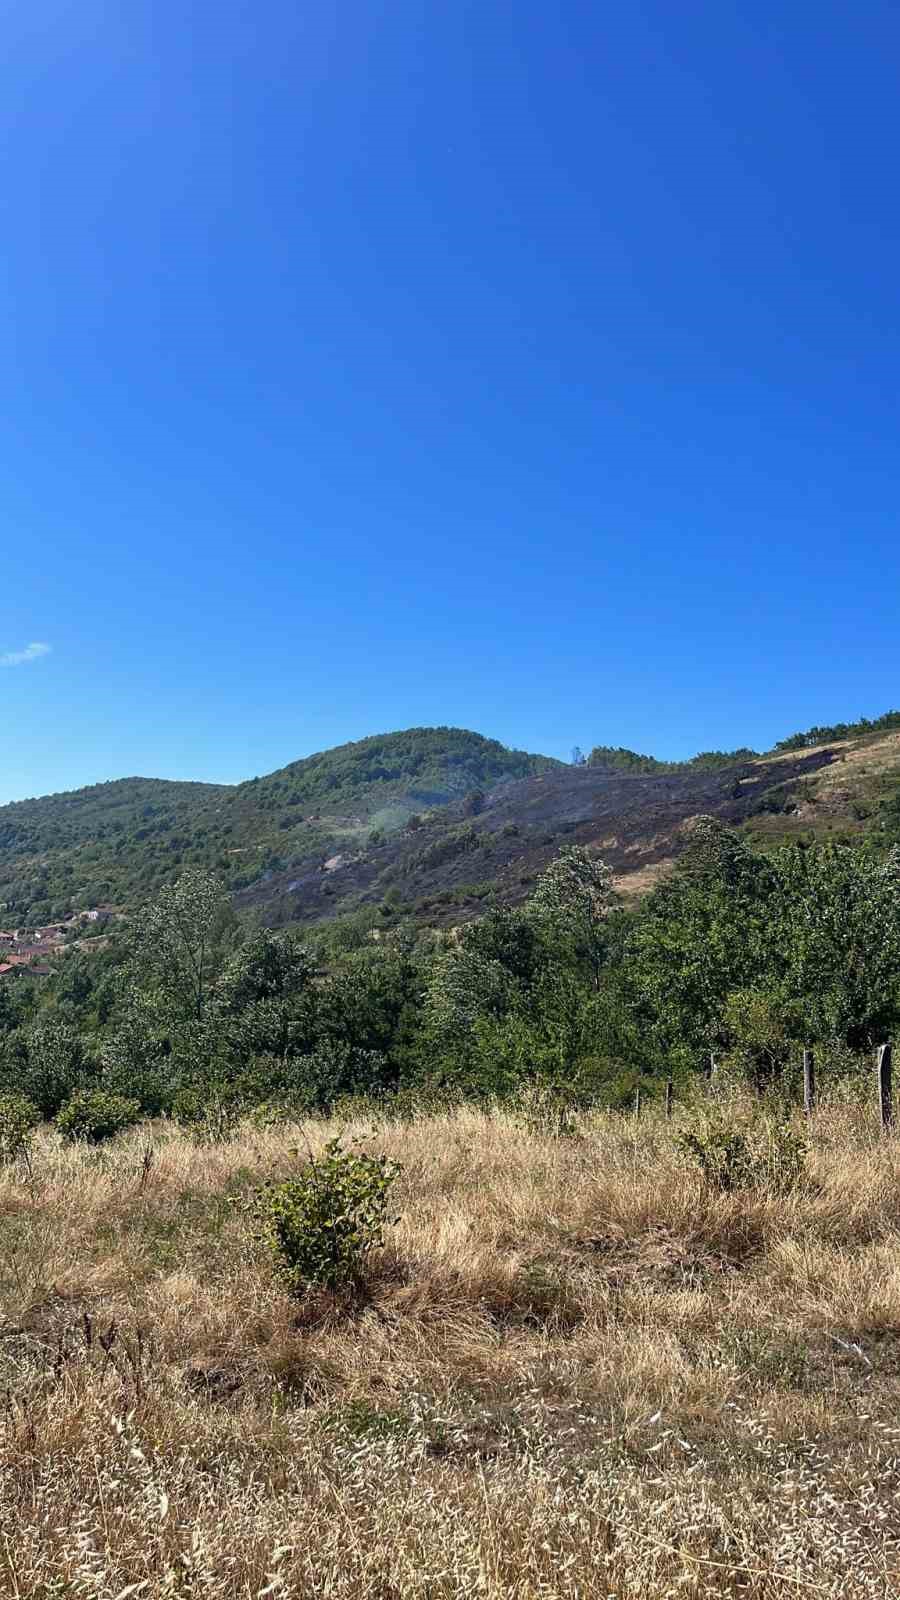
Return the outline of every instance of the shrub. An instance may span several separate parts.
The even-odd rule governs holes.
[[[272,1253],[276,1274],[293,1293],[311,1284],[337,1290],[359,1286],[366,1256],[383,1243],[384,1229],[392,1220],[387,1214],[390,1191],[401,1168],[385,1155],[371,1156],[354,1147],[345,1149],[338,1138],[328,1142],[320,1159],[312,1158],[298,1177],[263,1188],[256,1201],[261,1235]]]
[[[732,1041],[732,1062],[743,1077],[761,1094],[779,1084],[788,1070],[792,1054],[797,1054],[791,1039],[798,1022],[777,998],[765,990],[741,989],[728,994],[723,1009],[723,1021]]]
[[[62,1108],[55,1119],[57,1129],[67,1141],[99,1144],[122,1132],[140,1119],[140,1107],[138,1101],[116,1094],[98,1090],[77,1092]]]
[[[182,1088],[172,1099],[172,1117],[197,1144],[224,1144],[233,1138],[245,1110],[245,1101],[235,1085],[214,1084],[208,1086]]]
[[[86,1060],[83,1042],[72,1027],[66,1021],[51,1015],[34,1024],[26,1035],[27,1059],[18,1082],[46,1119],[53,1118],[68,1099],[75,1094],[89,1064]]]
[[[740,1188],[767,1188],[781,1194],[796,1186],[803,1174],[808,1148],[805,1134],[787,1122],[765,1117],[743,1123],[719,1113],[676,1135],[676,1145],[682,1154],[698,1166],[705,1181],[711,1186],[728,1193]]]
[[[28,1155],[33,1134],[42,1119],[39,1111],[32,1101],[17,1093],[0,1094],[0,1163],[4,1164]]]
[[[712,1119],[699,1129],[686,1129],[676,1134],[676,1146],[682,1155],[691,1160],[698,1166],[704,1181],[711,1186],[727,1192],[746,1185],[749,1180],[749,1156],[746,1137],[743,1132],[718,1119]]]
[[[518,1097],[516,1108],[516,1122],[524,1131],[537,1136],[562,1138],[575,1136],[577,1129],[576,1114],[577,1102],[570,1086],[563,1082],[537,1079],[525,1086]]]

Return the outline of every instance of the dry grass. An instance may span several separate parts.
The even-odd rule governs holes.
[[[882,1597],[900,1590],[900,1141],[878,1141],[858,1114],[821,1113],[809,1183],[792,1196],[709,1194],[678,1162],[664,1124],[588,1119],[577,1139],[540,1138],[504,1117],[458,1116],[376,1129],[370,1142],[403,1162],[398,1227],[374,1271],[369,1298],[351,1312],[323,1294],[296,1302],[275,1288],[239,1198],[263,1177],[291,1170],[290,1134],[245,1132],[232,1145],[205,1151],[163,1129],[152,1130],[153,1165],[141,1169],[145,1129],[101,1155],[63,1151],[48,1135],[33,1170],[0,1172],[0,1594],[23,1596],[328,1596],[338,1600],[441,1600],[445,1597],[805,1596]],[[315,1124],[308,1136],[320,1143],[336,1130]]]
[[[815,779],[817,789],[825,793],[843,788],[846,783],[861,776],[876,776],[886,772],[895,772],[900,758],[900,732],[890,732],[875,738],[871,736],[851,744],[836,744],[830,747],[841,751],[841,761],[819,771]]]

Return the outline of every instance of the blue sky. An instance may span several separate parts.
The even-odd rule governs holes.
[[[432,722],[470,726],[515,745],[565,756],[573,743],[623,743],[671,757],[746,742],[762,747],[799,726],[877,712],[897,703],[900,215],[896,203],[900,13],[889,4],[756,0],[642,0],[606,7],[589,0],[309,5],[279,0],[5,6],[0,88],[4,265],[0,281],[0,705],[0,800],[131,774],[236,780],[365,733]]]

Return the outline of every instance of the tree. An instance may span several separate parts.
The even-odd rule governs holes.
[[[425,998],[425,1014],[428,1037],[439,1053],[451,1051],[463,1057],[474,1041],[476,1026],[482,1019],[500,1019],[523,1008],[540,962],[539,942],[533,927],[520,911],[496,910],[464,927],[453,944],[439,955],[433,966]]]
[[[785,849],[777,857],[778,891],[770,922],[772,958],[781,995],[800,1012],[806,1033],[810,1039],[841,1039],[853,1049],[869,1048],[887,1039],[900,1023],[900,850],[894,849],[883,863],[859,847],[828,844],[819,847]]]
[[[563,849],[538,880],[528,906],[530,917],[545,939],[553,945],[556,953],[586,967],[597,988],[605,952],[604,925],[615,900],[611,871],[594,851],[575,845]]]
[[[18,1087],[37,1106],[44,1118],[53,1117],[82,1081],[88,1066],[82,1041],[75,1029],[61,1017],[50,1015],[37,1022],[29,1031],[27,1038],[27,1064]]]
[[[310,952],[294,938],[261,930],[245,942],[227,962],[218,981],[217,990],[219,998],[226,1012],[236,1013],[254,1003],[266,1000],[282,1000],[299,995],[309,987],[316,973],[316,964]]]
[[[154,1003],[160,1017],[177,1030],[181,1026],[203,1024],[216,1001],[215,976],[224,936],[234,918],[220,881],[202,868],[189,867],[173,885],[164,887],[138,920],[134,962],[138,985]]]
[[[690,831],[687,848],[670,879],[656,888],[641,909],[624,951],[624,975],[636,1012],[646,1020],[658,1051],[669,1060],[687,1051],[695,1063],[730,1040],[724,1021],[725,1000],[732,992],[757,986],[771,970],[771,916],[777,882],[775,870],[765,859],[755,854],[738,835],[711,818],[697,818]]]

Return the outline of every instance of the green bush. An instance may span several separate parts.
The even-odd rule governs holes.
[[[232,1139],[246,1109],[246,1101],[236,1085],[214,1084],[182,1088],[172,1099],[172,1118],[198,1144],[224,1144]]]
[[[382,1245],[385,1227],[393,1221],[387,1214],[391,1189],[401,1169],[398,1164],[384,1155],[372,1156],[356,1148],[345,1149],[338,1138],[329,1142],[319,1159],[311,1158],[299,1177],[265,1187],[256,1199],[260,1234],[273,1255],[276,1274],[293,1293],[311,1284],[337,1290],[359,1286],[367,1254]]]
[[[699,1168],[705,1182],[725,1193],[744,1188],[766,1188],[781,1194],[796,1186],[803,1176],[808,1149],[805,1134],[787,1122],[766,1117],[744,1122],[720,1112],[708,1117],[693,1128],[687,1128],[676,1134],[676,1148]]]
[[[62,1108],[55,1119],[57,1129],[67,1141],[99,1144],[115,1136],[137,1122],[140,1116],[140,1102],[117,1094],[98,1090],[77,1092]]]
[[[0,1165],[28,1155],[33,1134],[42,1121],[40,1112],[31,1100],[18,1093],[0,1094]]]
[[[699,1128],[683,1130],[676,1135],[676,1147],[683,1156],[695,1163],[706,1183],[725,1192],[748,1185],[750,1165],[745,1133],[722,1121],[712,1119]]]

